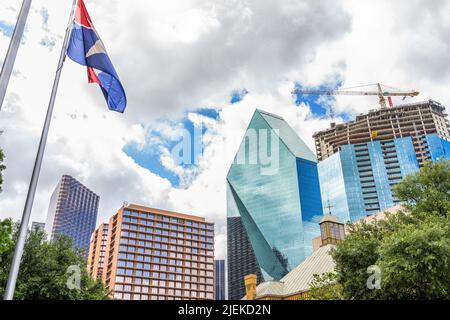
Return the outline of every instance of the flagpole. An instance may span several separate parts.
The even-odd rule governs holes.
[[[65,35],[55,76],[46,116],[41,136],[29,187],[25,205],[21,221],[19,233],[9,274],[6,290],[4,296],[4,300],[12,300],[14,293],[24,247],[27,234],[30,217],[41,167],[46,143],[54,106],[55,100],[60,78],[61,72],[65,59],[69,37],[73,23],[75,10],[77,4],[77,0],[73,0],[73,3]]]
[[[4,61],[0,75],[0,112],[1,110],[6,92],[17,54],[23,34],[26,22],[30,8],[32,0],[23,0],[22,6],[15,26],[14,30],[7,53]]]

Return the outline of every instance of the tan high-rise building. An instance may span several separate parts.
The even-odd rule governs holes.
[[[88,271],[90,275],[94,278],[98,279],[102,279],[105,257],[107,241],[108,229],[108,223],[102,223],[94,232],[91,238],[88,259]]]
[[[105,252],[105,265],[102,272],[102,280],[112,292],[114,298],[121,299],[144,300],[178,300],[182,299],[191,300],[214,299],[214,224],[206,221],[201,217],[173,212],[136,205],[128,205],[119,209],[117,213],[110,218],[108,225],[108,231]],[[101,264],[94,257],[93,264]],[[93,253],[95,244],[93,240],[91,250]],[[96,270],[94,265],[90,274]]]

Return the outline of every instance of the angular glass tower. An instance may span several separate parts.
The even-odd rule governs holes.
[[[240,299],[245,295],[244,276],[251,273],[256,274],[259,282],[272,279],[279,280],[312,253],[312,238],[320,234],[318,223],[323,215],[316,157],[313,153],[286,122],[281,117],[256,109],[237,154],[227,176],[228,286],[228,299]]]

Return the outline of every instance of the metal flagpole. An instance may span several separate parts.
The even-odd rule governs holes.
[[[73,22],[75,9],[77,4],[77,0],[74,0],[71,11],[68,25],[66,31],[56,72],[47,112],[42,132],[30,183],[21,222],[18,239],[16,245],[7,283],[7,285],[4,297],[5,300],[12,300],[19,270],[22,255],[27,234],[31,211],[35,194],[43,157],[53,110],[61,72],[66,55],[68,41]]]
[[[1,110],[8,85],[9,81],[13,68],[15,60],[21,40],[23,35],[24,29],[30,8],[32,0],[23,0],[22,6],[17,20],[7,53],[4,61],[0,75],[0,110]]]

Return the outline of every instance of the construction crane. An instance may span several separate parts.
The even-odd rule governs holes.
[[[381,108],[387,108],[386,100],[385,97],[388,97],[390,107],[393,107],[391,96],[402,96],[404,101],[408,97],[414,97],[420,94],[418,91],[403,91],[399,89],[391,87],[378,83],[375,84],[372,84],[334,90],[311,90],[295,89],[291,94],[316,95],[325,95],[329,96],[333,95],[355,95],[374,96],[378,96]],[[376,86],[378,90],[374,91],[357,91],[352,89],[367,87],[371,86]]]

